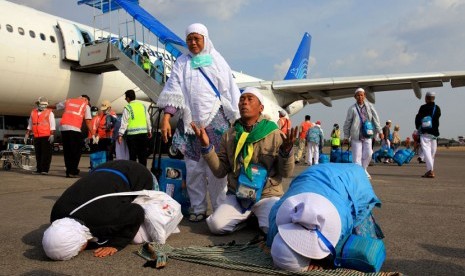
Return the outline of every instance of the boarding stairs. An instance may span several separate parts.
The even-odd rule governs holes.
[[[158,81],[155,79],[163,79],[163,75],[153,79],[154,74],[160,74],[153,69],[153,74],[148,74],[135,60],[127,55],[115,45],[107,41],[102,41],[92,45],[88,45],[82,48],[80,56],[79,65],[73,66],[72,65],[71,70],[94,74],[100,74],[119,70],[125,75],[147,95],[155,103],[163,87],[163,81]]]
[[[106,39],[82,47],[78,66],[73,66],[72,70],[89,73],[98,74],[112,71],[119,70],[124,74],[146,94],[152,101],[156,102],[163,87],[167,72],[170,72],[172,64],[163,60],[163,71],[160,76],[159,70],[152,65],[152,72],[149,74],[142,69],[139,60],[141,52],[138,54],[133,44],[132,48],[134,55],[127,55],[126,51],[123,47],[123,40],[128,41],[132,41],[138,44],[145,44],[145,42],[139,43],[134,35],[133,39],[129,39],[129,33],[124,37],[120,35],[117,40],[111,35]],[[182,54],[181,51],[186,48],[185,42],[140,6],[138,4],[139,0],[79,0],[78,4],[84,4],[100,10],[104,14],[117,10],[122,9],[132,16],[133,22],[137,21],[147,30],[157,38],[157,48],[160,44],[164,46],[164,52],[176,58]]]

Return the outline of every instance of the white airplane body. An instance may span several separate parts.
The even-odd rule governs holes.
[[[52,104],[83,94],[89,95],[92,103],[96,105],[105,99],[112,101],[112,106],[119,112],[126,103],[121,95],[128,89],[137,89],[136,85],[119,71],[97,74],[84,73],[70,70],[72,66],[78,63],[81,46],[89,40],[94,40],[94,33],[99,33],[94,28],[24,6],[0,0],[0,115],[28,115],[39,97],[46,96]],[[308,52],[307,57],[301,58],[297,68],[291,68],[288,73],[294,71],[298,76],[276,81],[266,81],[238,72],[232,71],[239,87],[254,86],[261,89],[266,98],[265,111],[272,119],[277,119],[277,111],[284,108],[290,116],[301,110],[306,104],[321,103],[330,107],[333,100],[352,97],[356,87],[363,87],[367,92],[367,100],[375,102],[375,92],[412,89],[417,97],[421,99],[421,89],[442,86],[446,82],[450,82],[452,87],[465,86],[465,71],[392,75],[313,79],[306,79]],[[138,99],[149,100],[142,92],[137,95]],[[75,36],[76,28],[81,32],[82,36]],[[150,47],[156,51],[163,51],[154,47]],[[30,36],[33,31],[36,37]],[[103,33],[102,38],[109,34]]]

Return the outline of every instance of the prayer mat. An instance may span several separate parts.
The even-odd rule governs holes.
[[[146,243],[138,250],[137,254],[148,261],[145,266],[149,266],[157,268],[163,268],[167,263],[168,258],[194,263],[235,270],[272,275],[303,275],[326,276],[330,275],[347,276],[402,276],[402,273],[392,272],[365,273],[354,270],[342,268],[335,269],[315,270],[303,272],[297,272],[287,271],[274,267],[270,251],[264,241],[252,242],[241,244],[237,244],[233,241],[230,243],[221,245],[209,246],[193,246],[177,248],[165,244],[163,245],[155,243]]]

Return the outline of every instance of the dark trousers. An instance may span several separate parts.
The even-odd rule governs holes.
[[[128,134],[126,138],[130,157],[130,160],[134,161],[138,160],[139,163],[145,166],[147,165],[148,147],[148,137],[146,133],[141,134],[129,135]]]
[[[69,176],[70,174],[75,175],[79,175],[79,170],[78,168],[81,156],[81,148],[83,144],[83,141],[81,132],[73,131],[62,131],[62,140],[63,144],[64,160],[66,168],[66,175]]]
[[[45,136],[47,137],[42,137],[34,138],[34,145],[36,158],[37,168],[37,172],[49,172],[52,156],[52,146],[48,140],[50,136]]]
[[[100,138],[98,144],[98,151],[105,151],[106,153],[106,161],[110,161],[113,160],[112,145],[112,139],[110,138]]]

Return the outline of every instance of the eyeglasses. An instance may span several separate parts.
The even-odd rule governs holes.
[[[196,43],[203,42],[203,37],[197,37],[193,36],[195,37],[190,37],[186,38],[186,41],[187,43],[191,43],[195,41]]]

